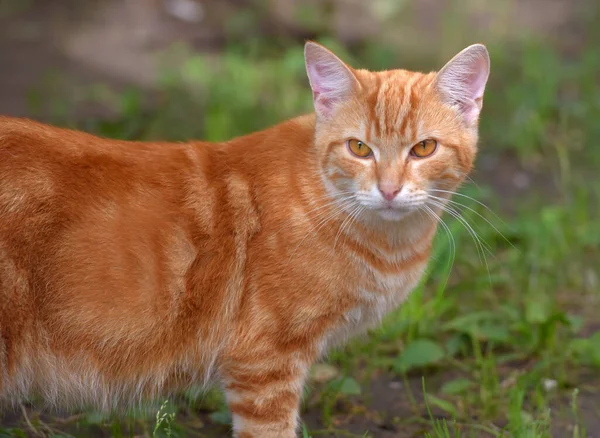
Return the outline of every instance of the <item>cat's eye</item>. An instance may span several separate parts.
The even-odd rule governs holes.
[[[416,157],[420,158],[424,158],[430,156],[436,151],[437,147],[437,141],[431,139],[427,139],[420,142],[414,146],[411,150],[411,154]]]
[[[347,143],[348,148],[352,154],[360,158],[367,158],[371,156],[372,152],[371,148],[361,141],[356,139],[350,139]]]

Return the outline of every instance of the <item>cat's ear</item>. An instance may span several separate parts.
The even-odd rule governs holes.
[[[315,110],[319,117],[323,119],[327,119],[331,116],[336,105],[348,99],[358,86],[358,82],[350,68],[333,53],[319,44],[312,42],[307,42],[304,49],[306,69],[313,95],[313,99]]]
[[[490,61],[488,52],[485,46],[481,44],[475,44],[466,48],[459,53],[440,70],[435,79],[435,86],[446,103],[457,108],[466,124],[470,126],[477,122],[483,103],[483,97],[490,70]]]

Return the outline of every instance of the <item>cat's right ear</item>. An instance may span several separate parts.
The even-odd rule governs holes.
[[[304,49],[306,69],[313,95],[313,100],[316,113],[322,119],[326,119],[332,116],[335,106],[346,100],[351,96],[358,86],[358,81],[349,67],[334,54],[323,46],[313,42],[307,42]]]
[[[474,44],[463,50],[445,65],[436,76],[435,84],[446,103],[456,108],[467,125],[471,126],[476,123],[483,104],[483,97],[490,70],[490,60],[488,52],[485,46],[481,44]]]

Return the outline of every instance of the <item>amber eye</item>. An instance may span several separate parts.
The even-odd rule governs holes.
[[[355,139],[350,139],[347,143],[349,149],[352,153],[358,157],[362,158],[366,158],[372,156],[372,150],[366,144],[359,140]]]
[[[427,157],[431,155],[436,151],[437,147],[437,141],[429,139],[420,142],[414,146],[411,150],[411,154],[416,157],[422,158]]]

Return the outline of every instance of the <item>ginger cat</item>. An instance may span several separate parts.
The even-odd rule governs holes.
[[[319,44],[307,42],[304,56],[316,111],[259,132],[218,144],[117,141],[21,119],[0,117],[0,399],[10,404],[36,395],[52,405],[72,407],[90,404],[108,410],[196,384],[221,383],[233,417],[233,434],[240,438],[295,437],[303,383],[311,364],[330,347],[379,323],[384,315],[404,301],[424,272],[441,208],[438,200],[457,188],[471,169],[476,153],[478,119],[489,70],[489,56],[484,45],[472,45],[455,56],[440,72],[425,74],[400,70],[377,72],[353,69]]]

